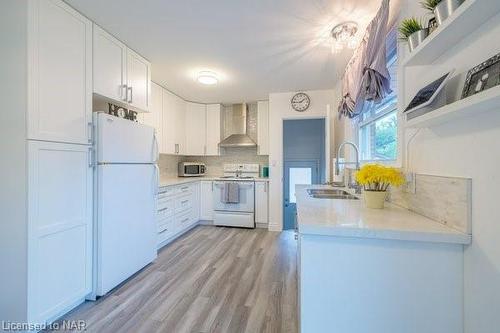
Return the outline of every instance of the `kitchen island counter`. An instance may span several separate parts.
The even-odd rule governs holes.
[[[471,236],[401,207],[386,202],[386,209],[372,209],[366,208],[362,198],[358,200],[338,199],[320,199],[309,196],[306,189],[331,189],[331,186],[317,185],[298,185],[296,189],[298,226],[298,232],[302,234],[309,234],[331,236],[400,240],[467,244],[471,243]]]

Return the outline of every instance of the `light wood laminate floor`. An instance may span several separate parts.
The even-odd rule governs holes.
[[[297,245],[291,232],[276,233],[261,229],[245,229],[198,226],[160,251],[156,261],[110,293],[96,302],[86,302],[62,319],[86,320],[87,331],[94,332],[263,332],[282,332],[293,333],[298,331],[296,252]]]

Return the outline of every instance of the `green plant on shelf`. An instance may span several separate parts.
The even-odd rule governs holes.
[[[403,19],[398,30],[400,34],[400,39],[404,41],[408,40],[409,36],[416,32],[424,29],[423,25],[420,19],[418,19],[414,17],[411,18]]]
[[[431,12],[432,14],[434,11],[434,10],[436,7],[442,0],[426,0],[421,2],[421,6],[425,9]]]

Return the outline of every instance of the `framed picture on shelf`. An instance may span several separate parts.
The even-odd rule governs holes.
[[[496,86],[500,84],[500,54],[498,54],[493,57],[478,65],[470,70],[467,74],[464,86],[462,93],[462,98],[465,98],[471,96],[480,92]]]
[[[437,21],[435,17],[433,17],[429,19],[428,24],[429,34],[430,34],[435,31],[438,27],[438,25]]]

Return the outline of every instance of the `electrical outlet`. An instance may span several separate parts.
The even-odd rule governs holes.
[[[415,194],[416,192],[416,174],[413,172],[405,172],[404,174],[406,182],[405,183],[403,187],[403,192],[408,193]]]

